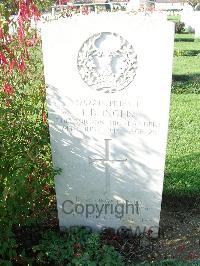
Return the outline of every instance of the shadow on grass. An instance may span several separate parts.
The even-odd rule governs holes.
[[[194,38],[177,38],[177,37],[173,40],[176,42],[194,42]]]
[[[186,94],[190,93],[199,94],[200,92],[200,82],[196,81],[198,82],[192,82],[188,81],[182,82],[183,81],[176,82],[176,81],[172,83],[172,93],[179,94]]]
[[[197,195],[192,195],[182,194],[176,193],[178,194],[165,192],[163,193],[162,202],[162,208],[168,209],[172,211],[188,211],[195,212],[195,211],[199,213],[200,211],[200,195],[196,194]]]
[[[163,197],[163,206],[169,208],[189,210],[196,209],[200,212],[200,164],[199,160],[200,156],[200,152],[195,152],[188,155],[177,158],[179,159],[174,159],[168,160],[167,165],[168,163],[168,168],[165,174],[165,183]],[[198,140],[195,142],[198,143]]]
[[[175,50],[174,52],[174,56],[198,56],[200,54],[200,50]]]
[[[173,76],[173,82],[184,82],[182,83],[187,82],[200,82],[200,75],[198,74],[191,74],[193,75],[184,74],[182,75],[176,74],[174,75]]]

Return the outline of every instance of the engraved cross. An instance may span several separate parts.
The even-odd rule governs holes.
[[[103,163],[105,167],[105,171],[106,183],[105,181],[106,189],[105,194],[108,194],[110,191],[110,164],[108,163],[117,162],[125,162],[127,161],[127,157],[126,159],[116,159],[114,160],[110,159],[110,155],[109,142],[112,140],[110,139],[105,139],[105,158],[93,158],[89,157],[89,163],[92,164],[95,162],[99,161]]]

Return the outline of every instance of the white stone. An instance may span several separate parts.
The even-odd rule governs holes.
[[[191,33],[196,31],[197,30],[198,32],[198,28],[200,25],[200,11],[191,11],[193,10],[188,11],[186,10],[181,13],[181,21],[185,23],[185,27],[187,31]]]
[[[195,13],[194,24],[195,35],[195,39],[196,39],[200,38],[200,11],[196,11]]]
[[[195,28],[195,39],[199,39],[200,37],[200,25],[197,25]]]
[[[127,3],[126,10],[129,12],[134,11],[138,11],[140,7],[140,0],[131,0]]]
[[[168,16],[166,12],[154,11],[151,15],[152,18],[162,20],[167,20]]]
[[[63,169],[61,173],[55,177],[59,223],[61,228],[76,225],[83,225],[90,226],[96,230],[100,230],[104,227],[112,227],[116,229],[122,226],[141,231],[151,228],[155,237],[158,233],[161,205],[167,136],[172,68],[174,28],[173,23],[146,18],[140,18],[123,14],[101,14],[51,22],[44,25],[42,29],[43,51],[47,92],[48,116],[54,167]]]

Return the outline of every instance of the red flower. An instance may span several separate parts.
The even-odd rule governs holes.
[[[19,1],[19,16],[25,21],[27,21],[30,17],[30,11],[28,3],[25,2],[27,1]]]
[[[5,103],[6,107],[9,107],[10,105],[10,103],[8,99],[5,99]]]
[[[13,95],[14,94],[14,90],[12,86],[10,84],[6,83],[5,83],[3,87],[4,94],[5,93],[8,95]]]
[[[28,181],[31,182],[32,182],[33,177],[32,177],[31,173],[28,177]]]
[[[37,38],[35,35],[31,40],[27,40],[26,43],[28,47],[33,46],[35,46],[37,42]]]
[[[24,73],[25,68],[25,64],[23,56],[21,54],[20,59],[20,61],[19,68],[22,74],[23,73]]]
[[[14,60],[13,59],[10,63],[10,72],[11,74],[13,70],[15,65],[17,65],[17,62]]]
[[[66,4],[70,1],[68,0],[61,0],[60,3],[61,1],[61,5]]]
[[[12,42],[13,41],[13,37],[9,34],[10,35],[6,35],[5,38],[4,36],[5,44],[8,44]]]
[[[8,47],[4,47],[4,48],[9,55],[11,54],[11,52],[9,48]]]
[[[2,28],[0,28],[0,39],[4,39],[4,33]]]
[[[181,253],[185,250],[186,246],[184,244],[180,244],[182,245],[179,245],[178,250],[179,253]]]
[[[89,10],[87,6],[83,6],[82,9],[82,14],[84,15],[88,15],[89,14]]]
[[[57,1],[58,3],[58,5],[62,5],[68,3],[70,1],[68,0],[61,0]]]
[[[24,39],[24,35],[25,35],[22,23],[21,19],[19,19],[18,23],[19,27],[17,33],[18,31],[18,39],[20,44],[22,44]]]
[[[147,238],[148,237],[151,237],[153,232],[150,228],[146,233]]]
[[[74,246],[75,250],[76,249],[82,248],[81,247],[80,243],[75,243]]]
[[[76,257],[80,257],[82,255],[79,253],[75,253],[74,256]]]
[[[43,186],[43,190],[47,192],[49,192],[49,186],[47,184]]]
[[[31,3],[30,7],[31,9],[32,15],[36,21],[38,21],[40,17],[40,13],[36,6],[34,5],[36,4]]]
[[[8,62],[6,58],[2,52],[0,52],[0,64],[4,64],[2,65],[8,64]]]
[[[193,260],[197,258],[197,255],[193,252],[191,251],[188,256],[188,259]]]
[[[42,119],[43,123],[46,123],[46,115],[45,111],[42,115]]]
[[[25,47],[25,52],[27,60],[29,60],[29,58],[30,60],[28,51]]]

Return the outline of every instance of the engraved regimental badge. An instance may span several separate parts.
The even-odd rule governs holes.
[[[115,33],[106,32],[102,32],[94,35],[85,41],[79,51],[77,59],[77,67],[80,75],[84,82],[93,89],[106,93],[114,93],[121,90],[125,89],[134,79],[136,74],[137,66],[137,56],[132,45],[129,42],[119,35]]]

